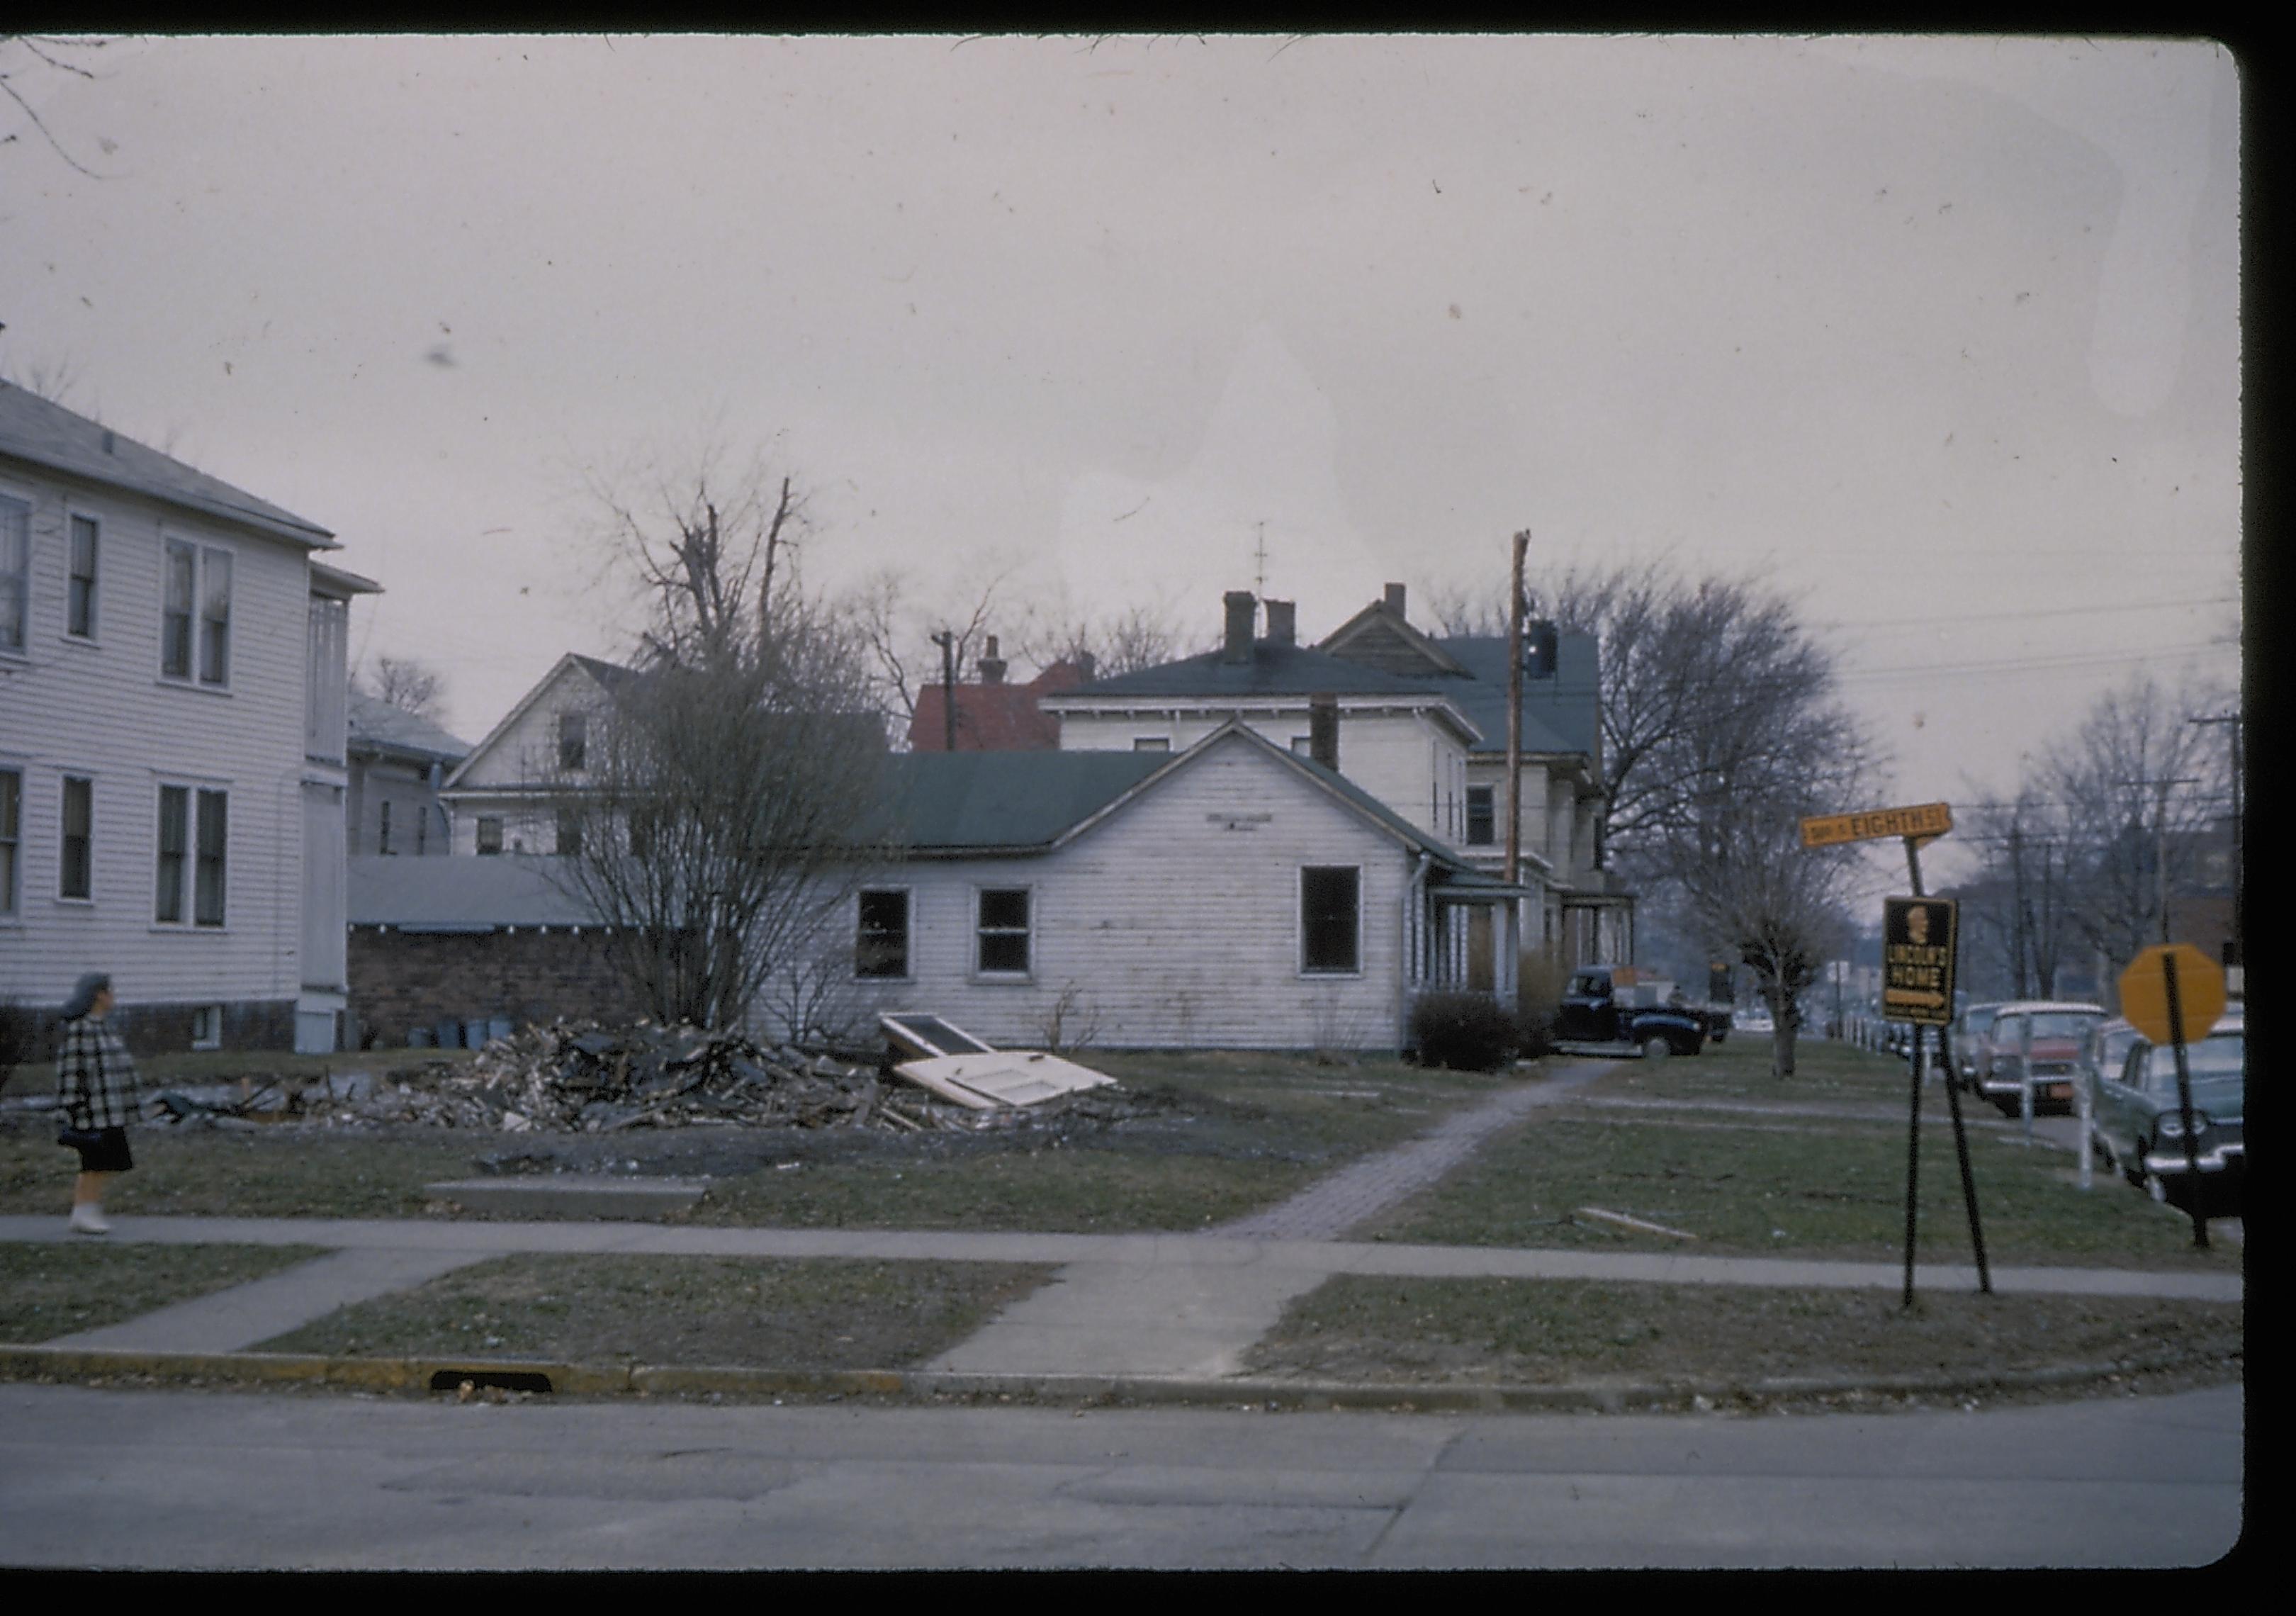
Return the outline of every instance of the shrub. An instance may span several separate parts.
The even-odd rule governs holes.
[[[38,1019],[33,1011],[10,998],[0,997],[0,1087],[4,1087],[17,1066],[31,1062],[38,1045],[39,1029]]]
[[[1423,995],[1414,1005],[1411,1025],[1413,1042],[1421,1063],[1454,1070],[1486,1071],[1497,1069],[1510,1059],[1517,1047],[1518,1031],[1514,1018],[1488,997],[1475,993],[1443,992]]]
[[[1553,1053],[1556,1021],[1568,973],[1553,952],[1541,950],[1523,955],[1519,962],[1518,977],[1517,1047],[1523,1058],[1538,1059]]]

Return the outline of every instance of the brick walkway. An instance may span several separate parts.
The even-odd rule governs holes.
[[[1451,1116],[1419,1139],[1357,1162],[1318,1182],[1280,1205],[1204,1232],[1214,1236],[1253,1240],[1332,1239],[1451,1173],[1492,1136],[1520,1123],[1535,1110],[1558,1102],[1595,1081],[1607,1069],[1598,1062],[1562,1067],[1555,1076],[1505,1090],[1480,1106]]]

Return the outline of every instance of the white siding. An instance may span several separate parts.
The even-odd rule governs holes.
[[[133,495],[85,491],[11,463],[0,466],[0,489],[31,500],[31,594],[26,655],[0,658],[0,765],[24,770],[23,901],[19,917],[0,920],[0,991],[35,1005],[60,1003],[80,972],[99,968],[113,973],[122,1004],[292,999],[298,991],[308,571],[302,548],[162,508]],[[221,930],[153,924],[158,792],[162,782],[229,792],[226,924]],[[160,678],[162,535],[227,549],[233,558],[230,679],[227,693]],[[94,779],[93,902],[59,902],[61,779],[67,772]],[[102,521],[97,634],[92,643],[65,636],[69,508]]]
[[[1464,840],[1463,789],[1467,753],[1457,734],[1423,711],[1351,709],[1342,700],[1339,729],[1339,773],[1423,831],[1456,845]],[[1308,709],[1303,703],[1258,710],[1199,710],[1136,714],[1069,712],[1062,715],[1062,749],[1130,751],[1139,738],[1168,738],[1173,752],[1184,751],[1234,718],[1285,751],[1309,733]]]
[[[1049,1017],[1065,991],[1072,995],[1071,1020],[1095,1023],[1095,1042],[1113,1046],[1396,1047],[1404,1009],[1403,913],[1415,858],[1400,842],[1284,767],[1239,742],[1217,749],[1062,849],[1041,857],[908,862],[881,883],[911,890],[911,979],[901,982],[853,982],[854,1005],[867,1013],[909,1008],[939,1013],[996,1044],[1042,1046]],[[1309,976],[1300,971],[1300,869],[1308,865],[1360,867],[1360,972],[1351,976]],[[996,886],[1026,886],[1032,890],[1032,979],[1021,982],[981,980],[973,971],[974,892]],[[855,920],[849,908],[833,946],[850,949]]]

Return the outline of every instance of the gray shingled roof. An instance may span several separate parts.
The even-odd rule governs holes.
[[[1303,646],[1276,644],[1262,640],[1254,644],[1249,662],[1230,663],[1218,650],[1093,683],[1040,703],[1052,709],[1072,698],[1127,696],[1196,698],[1329,693],[1415,697],[1449,693],[1428,681],[1405,678]]]
[[[1597,644],[1595,636],[1578,631],[1558,635],[1556,672],[1551,678],[1526,678],[1523,684],[1522,742],[1525,751],[1597,755]],[[1481,733],[1472,750],[1480,753],[1505,751],[1507,691],[1507,643],[1505,636],[1446,637],[1436,642],[1469,670],[1472,677],[1434,677],[1423,682],[1448,694]]]
[[[353,691],[348,702],[348,737],[352,750],[386,751],[447,761],[458,760],[471,752],[471,746],[428,719],[390,704],[362,692]]]
[[[12,384],[0,382],[0,454],[53,471],[144,495],[316,548],[338,548],[329,530]]]
[[[560,889],[547,873],[558,861],[545,856],[355,857],[348,858],[348,920],[351,925],[389,925],[407,930],[476,931],[499,926],[596,924],[586,906]]]

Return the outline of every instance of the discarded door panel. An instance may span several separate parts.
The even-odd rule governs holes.
[[[1030,1104],[1067,1094],[1113,1085],[1112,1079],[1062,1058],[1037,1052],[991,1051],[985,1054],[947,1055],[900,1063],[892,1070],[898,1074],[960,1103],[980,1110]]]
[[[1115,1084],[1112,1079],[1062,1058],[1041,1052],[1001,1051],[937,1016],[916,1013],[881,1013],[880,1022],[897,1049],[914,1053],[917,1057],[894,1065],[893,1072],[948,1099],[974,1109],[988,1110],[1035,1103],[1063,1095]]]

